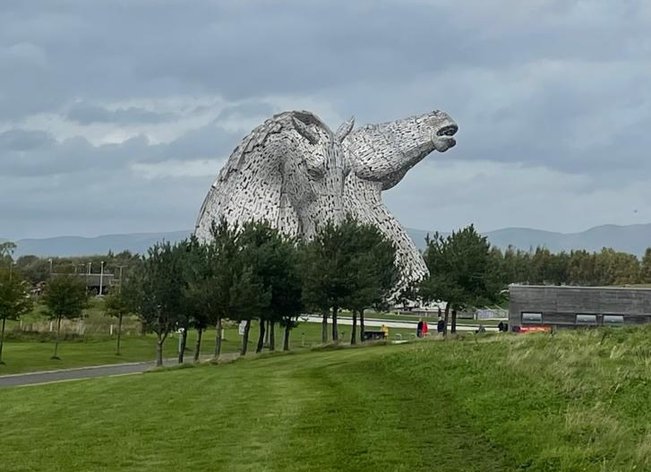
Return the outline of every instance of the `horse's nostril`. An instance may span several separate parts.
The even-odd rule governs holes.
[[[453,136],[458,130],[458,126],[453,124],[452,125],[448,125],[440,129],[437,133],[438,136]]]

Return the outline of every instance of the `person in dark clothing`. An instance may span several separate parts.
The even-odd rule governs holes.
[[[437,332],[439,333],[443,333],[445,329],[445,321],[442,319],[444,318],[439,317],[437,324]]]
[[[417,336],[418,338],[422,337],[423,333],[423,323],[422,319],[418,321],[417,328]]]

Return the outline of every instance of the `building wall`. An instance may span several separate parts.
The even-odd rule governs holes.
[[[651,289],[641,288],[595,287],[545,286],[522,286],[514,285],[509,287],[510,300],[509,317],[511,326],[519,326],[528,324],[522,320],[522,312],[542,313],[542,324],[561,326],[575,326],[583,324],[609,324],[613,319],[608,315],[621,315],[625,324],[643,323],[651,321]],[[585,323],[577,322],[577,316],[582,314],[589,315],[596,315],[595,323],[589,322]]]

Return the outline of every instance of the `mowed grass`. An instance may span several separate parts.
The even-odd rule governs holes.
[[[633,329],[563,332],[556,335],[509,335],[467,336],[465,340],[423,341],[408,345],[319,351],[244,359],[226,365],[162,371],[135,376],[89,380],[0,390],[2,471],[128,470],[139,471],[195,470],[240,471],[635,471],[651,470],[651,327]]]
[[[137,335],[123,336],[121,343],[120,356],[116,355],[116,337],[89,335],[75,340],[61,341],[59,348],[59,360],[51,359],[55,345],[52,341],[44,342],[20,340],[6,340],[3,350],[4,365],[0,365],[0,376],[11,374],[130,362],[154,361],[156,353],[156,338],[152,333],[144,336]],[[300,323],[292,332],[290,338],[290,348],[294,350],[309,349],[321,343],[321,326],[317,323]],[[241,348],[241,338],[236,327],[225,328],[222,353],[226,354],[239,352]],[[203,336],[201,350],[202,359],[213,356],[215,341],[215,329],[208,329]],[[164,343],[164,351],[169,365],[171,358],[178,356],[178,334],[174,333]],[[184,362],[192,362],[197,334],[195,330],[189,330]],[[258,332],[258,323],[252,323],[248,349],[253,352],[257,344]],[[276,327],[276,350],[282,350],[283,331]],[[343,340],[349,342],[350,334],[350,327],[341,325],[340,330]],[[413,330],[393,329],[389,332],[392,336],[399,333],[405,337],[413,334]]]

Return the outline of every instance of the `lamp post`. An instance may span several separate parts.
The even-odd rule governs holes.
[[[49,265],[49,271],[50,275],[52,275],[53,269],[53,262],[52,258],[50,258],[48,259]]]
[[[86,294],[88,295],[90,287],[90,283],[91,267],[92,263],[88,261],[87,266],[86,286]]]
[[[104,265],[104,261],[101,261],[100,266],[100,276],[99,287],[99,291],[98,295],[100,296],[103,295],[103,285]]]

